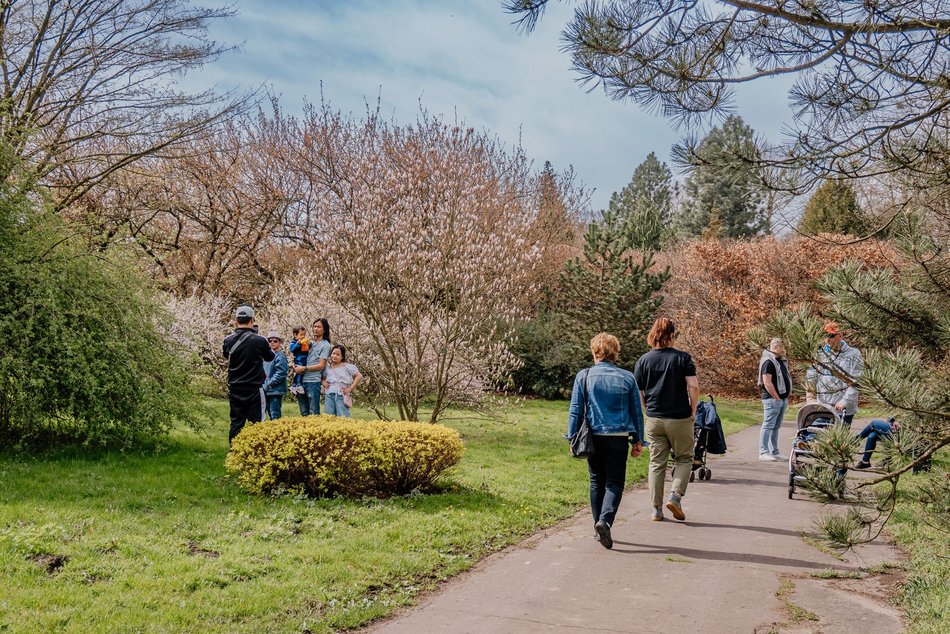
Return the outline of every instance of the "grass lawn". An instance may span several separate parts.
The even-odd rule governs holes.
[[[947,619],[950,614],[950,541],[947,534],[950,527],[944,526],[940,529],[921,521],[922,515],[919,508],[904,497],[899,503],[892,521],[888,526],[888,531],[909,554],[905,584],[900,593],[900,605],[906,610],[911,622],[907,632],[914,634],[941,634],[947,631]],[[902,478],[902,490],[913,490],[915,480],[924,476],[907,475]],[[942,451],[934,462],[934,468],[941,464],[945,469],[950,461],[947,451]]]
[[[573,514],[587,502],[586,463],[569,458],[565,441],[566,402],[526,401],[495,420],[452,418],[445,423],[461,432],[467,449],[462,462],[443,482],[437,494],[361,500],[253,497],[241,491],[225,473],[227,403],[215,402],[216,422],[208,436],[177,432],[157,450],[85,455],[79,450],[61,450],[36,458],[0,453],[0,630],[7,632],[264,632],[326,632],[358,626],[411,602],[418,593],[467,568],[483,556]],[[760,421],[759,402],[719,402],[727,434]],[[629,481],[644,479],[647,461],[643,458],[630,463]]]

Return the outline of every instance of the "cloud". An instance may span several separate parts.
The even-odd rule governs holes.
[[[625,186],[637,165],[652,151],[664,160],[678,136],[668,121],[640,110],[634,103],[610,101],[601,91],[585,92],[570,69],[570,56],[560,51],[560,30],[571,16],[570,3],[551,3],[537,29],[530,35],[520,34],[498,2],[418,0],[396,2],[239,0],[235,6],[240,14],[213,27],[212,37],[225,44],[244,42],[242,47],[186,81],[199,89],[213,83],[226,87],[271,84],[288,111],[320,99],[320,90],[335,107],[358,114],[380,97],[383,113],[405,123],[414,120],[420,105],[434,113],[463,120],[469,125],[490,130],[510,146],[521,142],[527,155],[540,164],[549,159],[558,170],[573,164],[584,183],[596,189],[592,202],[594,209],[604,208],[611,193]],[[776,112],[764,118],[768,128],[760,128],[755,118],[745,117],[757,131],[776,135],[782,118]],[[747,99],[757,103],[756,115],[769,114],[767,91],[752,91]]]

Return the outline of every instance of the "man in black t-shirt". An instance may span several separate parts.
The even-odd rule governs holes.
[[[791,392],[792,382],[785,357],[787,351],[781,338],[772,338],[768,349],[763,351],[759,362],[758,383],[760,388],[764,414],[760,435],[759,460],[766,461],[784,461],[788,458],[780,454],[778,446],[778,435],[788,404],[788,397]]]
[[[265,338],[257,334],[254,322],[254,310],[249,306],[241,306],[235,311],[236,330],[223,341],[222,351],[228,362],[228,379],[230,415],[229,445],[243,428],[247,421],[259,422],[264,419],[266,397],[263,390],[265,380],[264,361],[274,361],[275,354]]]

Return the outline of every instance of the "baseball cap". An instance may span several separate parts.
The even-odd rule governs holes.
[[[244,305],[237,308],[235,312],[235,318],[239,319],[243,318],[247,319],[250,318],[254,318],[255,314],[253,308],[246,305]]]
[[[275,339],[282,342],[283,341],[280,335],[275,331],[270,331],[267,335],[267,340]]]

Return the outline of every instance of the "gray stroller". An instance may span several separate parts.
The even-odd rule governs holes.
[[[797,431],[792,443],[792,448],[789,454],[788,498],[792,499],[796,489],[796,483],[805,479],[802,470],[803,466],[812,462],[813,455],[809,446],[819,432],[841,422],[841,415],[833,407],[820,403],[810,403],[803,406],[799,411],[797,417]]]

